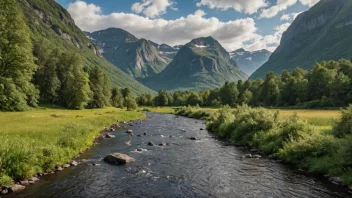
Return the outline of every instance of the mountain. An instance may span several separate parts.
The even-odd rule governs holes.
[[[271,52],[264,49],[262,50],[250,52],[245,50],[241,48],[230,53],[231,58],[237,63],[242,71],[248,75],[250,75],[266,62],[267,62],[271,54]]]
[[[251,75],[250,79],[263,78],[267,72],[272,71],[278,74],[285,70],[292,71],[294,68],[299,67],[306,69],[311,69],[315,63],[325,60],[337,60],[343,58],[348,59],[352,58],[352,0],[322,0],[309,10],[299,15],[294,21],[283,35],[279,46],[264,65]]]
[[[151,77],[159,73],[166,67],[167,63],[159,54],[157,49],[153,46],[151,42],[144,39],[139,39],[125,30],[118,28],[108,28],[108,29],[95,32],[88,34],[94,41],[96,45],[97,45],[103,50],[102,55],[110,62],[121,69],[126,73],[132,77],[142,79],[147,77]]]
[[[176,55],[179,49],[178,47],[172,47],[166,44],[158,44],[154,42],[149,40],[150,43],[157,49],[160,56],[168,63],[170,63]]]
[[[125,88],[126,87],[130,88],[132,92],[136,94],[143,93],[155,93],[152,90],[144,86],[126,74],[103,58],[100,53],[100,50],[75,24],[69,13],[54,0],[18,0],[18,1],[27,20],[28,25],[31,31],[31,36],[33,40],[44,38],[51,42],[57,47],[64,51],[73,51],[78,53],[81,55],[84,65],[88,67],[98,66],[106,72],[109,76],[113,87]]]
[[[217,88],[223,85],[227,81],[232,81],[245,80],[248,76],[241,71],[235,62],[230,57],[229,53],[222,47],[218,41],[211,37],[205,37],[192,40],[181,48],[171,63],[159,74],[153,78],[144,80],[144,82],[147,86],[155,90],[159,90],[162,89],[170,91],[181,90],[201,90]]]

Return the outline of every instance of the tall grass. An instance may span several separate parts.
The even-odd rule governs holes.
[[[340,177],[345,184],[352,185],[352,113],[352,105],[344,110],[341,117],[338,121],[333,119],[338,116],[325,114],[321,115],[322,111],[312,112],[309,118],[309,114],[300,112],[303,117],[309,119],[300,119],[297,113],[289,115],[280,115],[278,111],[269,110],[262,108],[251,108],[246,105],[242,105],[234,109],[225,106],[207,117],[208,121],[207,129],[221,137],[233,142],[240,143],[257,148],[264,153],[276,156],[287,162],[294,164],[311,172],[325,174],[336,177]],[[203,118],[204,111],[196,114],[196,110],[189,107],[176,110],[176,114],[183,115],[201,115],[197,118]],[[320,114],[322,121],[315,118],[314,113]],[[322,126],[327,128],[318,130]]]
[[[104,109],[82,110],[76,111],[57,109],[44,109],[25,112],[0,112],[0,185],[6,185],[12,182],[12,179],[18,180],[30,177],[37,173],[42,173],[51,170],[55,165],[69,162],[74,156],[91,145],[94,141],[94,137],[98,135],[104,126],[112,124],[117,121],[132,120],[146,117],[143,113],[127,111],[113,108],[106,108]]]

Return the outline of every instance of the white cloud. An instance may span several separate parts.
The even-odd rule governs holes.
[[[261,18],[271,18],[275,16],[280,12],[287,9],[288,8],[296,4],[298,0],[277,0],[277,4],[267,9],[264,9],[261,14],[260,17]]]
[[[134,14],[130,13],[112,13],[108,15],[103,15],[100,7],[93,4],[88,4],[83,1],[77,1],[68,5],[68,10],[78,26],[82,29],[89,32],[105,29],[111,27],[118,27],[130,32],[139,38],[145,38],[158,43],[166,43],[171,45],[184,44],[195,38],[201,37],[212,36],[216,39],[228,50],[233,50],[250,45],[249,42],[259,40],[262,36],[258,35],[256,25],[254,19],[250,18],[239,19],[226,22],[223,22],[214,17],[208,18],[205,17],[205,12],[201,10],[198,10],[193,14],[173,20],[157,19],[152,19]],[[261,44],[260,48],[251,47],[251,49],[259,50],[267,47]]]
[[[295,19],[298,15],[302,13],[303,12],[299,12],[297,13],[292,13],[281,15],[283,16],[279,19],[282,21],[290,21]]]
[[[245,48],[248,50],[252,51],[260,49],[266,49],[273,52],[279,45],[282,37],[282,34],[287,30],[290,25],[290,23],[285,23],[283,24],[274,28],[275,32],[273,35],[260,36],[254,39],[251,44],[247,45]]]
[[[304,5],[309,6],[307,7],[312,7],[313,6],[321,0],[300,0],[300,2]]]
[[[244,12],[248,14],[253,14],[255,13],[260,9],[265,7],[269,5],[268,4],[265,0],[199,0],[201,1],[196,4],[198,7],[203,6],[207,6],[212,9],[216,9],[215,8],[224,10],[233,9],[239,12]]]
[[[133,12],[137,13],[138,14],[142,13],[146,16],[152,18],[158,17],[159,16],[165,13],[168,8],[172,8],[170,9],[175,10],[177,9],[172,6],[175,4],[173,1],[169,0],[144,0],[141,2],[137,2],[133,4],[131,8]]]

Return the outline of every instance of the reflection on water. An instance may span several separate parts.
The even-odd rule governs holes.
[[[292,169],[265,158],[261,159],[241,159],[245,152],[231,146],[227,146],[215,139],[206,131],[199,130],[206,127],[200,121],[182,117],[176,118],[172,115],[167,115],[148,113],[149,119],[134,124],[131,128],[135,133],[131,139],[125,132],[125,128],[114,133],[115,139],[101,140],[101,143],[80,157],[83,163],[78,166],[67,169],[57,174],[45,178],[36,184],[27,188],[23,193],[10,195],[9,197],[60,197],[64,198],[71,197],[154,197],[274,197],[280,198],[285,197],[346,197],[351,196],[339,188],[312,177],[303,175]],[[124,153],[136,159],[134,163],[123,166],[112,166],[102,161],[102,157],[115,152]],[[172,144],[162,147],[157,146],[151,147],[146,145],[149,141],[153,141],[156,145],[163,142]],[[189,137],[197,137],[197,141],[188,140]],[[140,152],[136,150],[138,148],[146,149]],[[142,136],[145,132],[148,136]],[[142,137],[137,137],[138,133]]]

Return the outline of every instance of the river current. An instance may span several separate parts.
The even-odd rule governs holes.
[[[205,130],[199,130],[205,127],[203,121],[166,114],[147,113],[148,118],[139,122],[133,122],[133,126],[128,126],[113,133],[117,138],[100,140],[98,144],[82,155],[77,161],[83,162],[76,167],[72,167],[53,175],[45,177],[19,194],[12,194],[6,197],[34,197],[67,198],[74,197],[78,198],[143,197],[222,197],[226,198],[247,197],[265,198],[306,197],[322,198],[327,197],[351,197],[342,188],[333,185],[323,179],[304,174],[291,167],[266,158],[258,159],[243,159],[242,156],[251,152],[234,147],[213,138],[211,134]],[[105,163],[102,159],[107,155],[116,152],[123,153],[135,158],[135,162],[122,166],[115,166]],[[130,137],[125,133],[126,129],[133,129],[134,136]],[[147,146],[148,141],[153,141],[156,146]],[[160,143],[171,143],[166,146],[157,146]],[[143,148],[143,152],[137,152],[136,148]],[[199,140],[190,140],[189,137],[195,137]],[[146,137],[142,133],[147,133]]]

